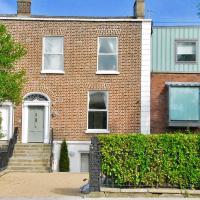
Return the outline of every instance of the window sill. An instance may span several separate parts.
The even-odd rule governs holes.
[[[65,72],[64,71],[56,70],[43,70],[42,69],[41,74],[65,74]]]
[[[91,130],[87,130],[84,132],[90,134],[94,133],[95,135],[95,133],[100,134],[108,134],[111,132],[108,130],[101,130],[93,129],[95,130],[89,129]]]
[[[96,74],[101,75],[118,75],[121,73],[117,71],[96,71]]]

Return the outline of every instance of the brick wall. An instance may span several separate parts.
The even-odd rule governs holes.
[[[167,98],[168,98],[167,94],[168,90],[166,86],[165,87],[165,82],[199,82],[200,80],[200,74],[160,74],[152,73],[151,78],[151,132],[154,133],[161,133],[169,130],[173,130],[174,128],[169,129],[168,126],[168,107]]]
[[[140,128],[140,104],[141,44],[141,22],[92,22],[58,21],[37,21],[15,20],[1,20],[0,22],[6,24],[8,29],[15,39],[24,44],[28,48],[28,53],[17,65],[17,69],[22,68],[26,70],[27,76],[27,83],[23,91],[23,95],[32,92],[42,92],[46,94],[50,97],[52,103],[51,110],[55,115],[51,120],[51,125],[54,129],[55,139],[63,139],[64,137],[68,140],[88,140],[91,135],[85,134],[87,126],[87,92],[91,90],[107,90],[109,93],[109,128],[112,133],[128,133],[139,132]],[[64,63],[65,75],[47,74],[41,74],[42,60],[42,38],[49,35],[60,35],[64,36]],[[119,75],[96,75],[97,59],[97,42],[98,36],[117,36],[119,39]],[[15,124],[21,128],[21,114],[22,108],[20,104],[16,109],[15,116]]]

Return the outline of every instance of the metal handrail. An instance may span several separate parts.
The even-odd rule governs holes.
[[[8,146],[6,150],[5,149],[0,151],[0,171],[2,171],[6,169],[8,165],[9,161],[10,158],[12,157],[15,145],[17,142],[18,132],[18,128],[17,126],[14,130],[14,133],[12,137],[9,141],[9,142]]]

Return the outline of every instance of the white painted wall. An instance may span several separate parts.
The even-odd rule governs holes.
[[[151,67],[150,69],[151,61],[151,22],[145,21],[143,21],[142,24],[142,51],[141,78],[141,129],[141,133],[145,134],[149,134],[150,132],[150,92],[151,72]]]
[[[12,103],[8,102],[3,103],[0,107],[0,111],[2,118],[2,123],[1,125],[2,131],[5,137],[1,138],[0,140],[8,140],[12,138],[14,129],[13,126],[13,107]]]
[[[80,154],[83,153],[89,153],[89,149],[91,142],[89,141],[69,141],[67,142],[68,148],[68,150],[70,162],[70,172],[80,172],[81,166],[81,159]],[[53,167],[52,167],[54,172],[56,172],[60,169],[59,168],[60,150],[62,141],[54,141],[53,151],[54,155],[53,163]]]

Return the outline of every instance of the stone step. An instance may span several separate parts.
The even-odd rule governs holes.
[[[50,160],[50,158],[37,158],[29,157],[25,158],[23,157],[12,157],[10,160],[10,162],[43,162],[44,161],[45,162]]]
[[[46,148],[40,147],[42,148],[38,147],[36,148],[34,147],[28,148],[24,147],[20,147],[19,149],[19,147],[15,147],[15,151],[51,151],[51,149],[50,148]]]
[[[48,148],[28,148],[24,147],[22,148],[15,148],[15,151],[34,151],[45,152],[49,152],[52,150]]]
[[[10,164],[9,162],[9,167],[24,167],[22,166],[27,167],[45,167],[50,166],[50,163],[48,162],[34,163],[22,163],[18,164],[20,163],[11,162]]]
[[[50,166],[50,165],[51,145],[47,144],[37,144],[39,143],[33,144],[25,144],[17,143],[14,150],[13,156],[10,160],[9,162],[8,169],[10,171],[31,172],[49,172]]]
[[[49,153],[52,151],[48,150],[16,150],[15,148],[14,153],[26,153],[24,154],[29,153],[42,153],[40,154],[45,153]]]
[[[52,144],[48,144],[34,143],[29,143],[25,144],[21,143],[16,143],[16,146],[19,147],[29,147],[27,148],[36,147],[50,147],[51,145]]]
[[[23,172],[49,172],[49,167],[31,167],[25,166],[27,167],[23,166],[19,167],[21,166],[17,167],[10,167],[6,168],[10,171]]]
[[[15,153],[14,152],[13,157],[19,157],[30,158],[28,157],[37,158],[49,158],[50,157],[50,153],[43,154],[33,153],[29,153],[31,154],[27,153],[28,154],[23,153]]]
[[[0,140],[0,150],[6,150],[8,146],[8,141]]]

